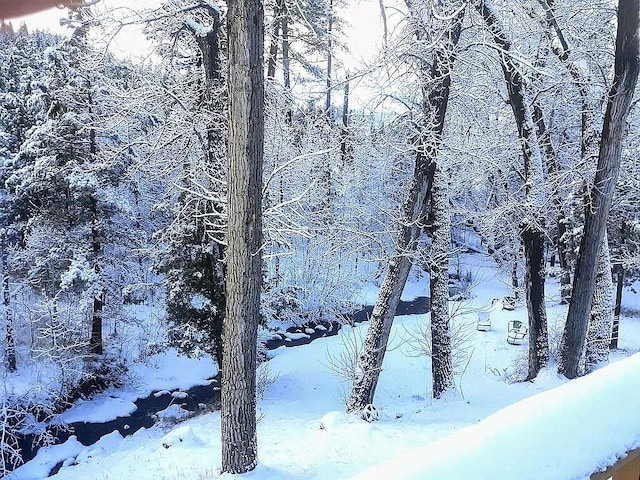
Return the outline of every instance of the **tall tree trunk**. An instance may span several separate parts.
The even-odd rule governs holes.
[[[89,344],[89,350],[92,355],[102,355],[103,351],[103,312],[105,295],[104,288],[100,284],[98,292],[94,294],[92,310],[92,315],[91,332]],[[93,198],[91,199],[92,227],[91,233],[92,237],[92,253],[94,265],[94,271],[99,283],[102,283],[100,262],[102,261],[101,255],[102,251],[102,247],[97,226],[98,219],[97,200]]]
[[[14,334],[14,320],[10,297],[10,279],[8,265],[8,254],[5,229],[0,229],[0,251],[2,266],[2,278],[3,306],[6,334],[5,338],[6,342],[6,359],[8,371],[11,372],[16,371],[17,367],[15,339]]]
[[[556,224],[557,232],[557,237],[555,241],[560,269],[560,275],[559,280],[560,284],[561,304],[568,304],[571,294],[571,272],[567,252],[567,245],[565,237],[566,231],[565,217],[563,203],[560,193],[557,189],[553,189],[551,196],[551,200],[557,212]],[[548,131],[542,110],[536,101],[534,103],[532,113],[539,141],[543,148],[544,155],[547,172],[550,176],[558,173],[559,169],[556,154],[549,131]]]
[[[537,234],[537,232],[525,229],[522,234],[525,253],[526,258],[538,263],[526,269],[526,275],[525,282],[527,286],[527,308],[530,320],[528,363],[528,372],[527,379],[532,380],[547,363],[549,358],[548,335],[545,309],[540,307],[544,305],[545,262],[544,257],[544,238]]]
[[[89,346],[90,353],[94,355],[102,355],[103,351],[103,312],[105,293],[102,283],[101,273],[102,251],[102,242],[98,228],[99,216],[97,199],[95,193],[91,198],[90,204],[91,222],[92,220],[91,233],[91,246],[95,273],[99,283],[99,291],[94,294],[92,312],[92,325]],[[98,149],[95,128],[91,128],[89,133],[90,153],[93,158],[97,155]],[[89,94],[88,99],[90,113],[93,113],[93,97]]]
[[[605,231],[605,236],[598,260],[595,282],[595,286],[591,309],[591,317],[588,326],[585,353],[585,371],[589,373],[598,363],[605,362],[608,358],[613,320],[613,304],[612,300],[613,286],[608,240]]]
[[[596,107],[591,98],[591,84],[588,74],[584,72],[584,62],[572,61],[570,57],[571,49],[561,28],[556,20],[554,8],[555,4],[554,0],[538,0],[544,9],[548,36],[555,35],[556,42],[550,38],[549,43],[553,52],[566,68],[579,92],[581,103],[581,157],[583,164],[587,163],[597,150],[595,121],[596,113]],[[558,230],[558,240],[557,244],[560,262],[560,283],[561,303],[568,304],[571,298],[571,266],[568,261],[566,252],[567,248],[565,237],[566,229],[564,213],[560,205],[557,222]]]
[[[416,160],[412,182],[402,208],[401,226],[395,243],[393,255],[389,262],[386,276],[381,286],[371,317],[369,327],[358,362],[359,376],[354,382],[347,401],[347,411],[351,413],[360,411],[373,402],[375,392],[383,362],[395,312],[411,266],[411,255],[415,252],[420,226],[420,220],[424,217],[426,201],[431,195],[435,170],[435,161],[442,139],[442,134],[450,89],[452,67],[455,59],[455,50],[460,36],[464,12],[461,8],[454,16],[448,18],[446,26],[441,37],[440,47],[434,51],[430,71],[422,72],[422,76],[429,77],[432,81],[423,81],[423,114],[425,123],[418,142]],[[416,34],[421,37],[421,29],[425,28],[421,15],[414,11],[413,16],[416,26]]]
[[[223,326],[223,348],[221,426],[222,454],[222,472],[243,473],[254,469],[257,464],[256,406],[256,378],[257,332],[260,315],[260,300],[262,272],[262,207],[261,203],[264,124],[263,17],[262,1],[258,0],[229,0],[228,5],[228,81],[229,113],[227,210],[228,214],[227,244],[226,314]]]
[[[451,221],[449,209],[448,179],[446,173],[440,165],[436,165],[431,206],[431,211],[433,219],[432,231],[431,260],[429,273],[430,285],[430,304],[431,330],[432,392],[433,398],[439,398],[454,385],[452,361],[448,289],[451,237]]]
[[[616,292],[613,322],[611,340],[609,349],[618,349],[619,329],[619,324],[621,312],[621,306],[624,282],[624,269],[621,264],[617,264],[614,268],[617,274],[616,283]]]
[[[282,0],[282,33],[283,79],[285,89],[290,90],[291,86],[290,73],[290,56],[289,51],[290,47],[289,28],[290,15],[289,12],[289,7],[286,0]],[[291,110],[288,111],[288,120],[291,124]]]
[[[330,124],[332,123],[331,100],[332,78],[333,71],[332,73],[333,54],[332,50],[333,42],[333,27],[334,5],[333,0],[329,0],[329,18],[327,34],[328,38],[327,53],[327,63],[326,86],[325,111]]]
[[[620,167],[622,144],[627,116],[638,76],[638,32],[640,9],[639,0],[620,0],[618,7],[618,25],[616,43],[614,78],[608,98],[595,178],[591,193],[591,202],[586,208],[584,230],[575,272],[572,295],[563,336],[559,362],[559,372],[569,378],[574,378],[580,374],[579,367],[583,353],[595,283],[595,278],[598,255],[604,239],[606,226]]]
[[[351,159],[349,140],[349,80],[348,75],[345,81],[342,112],[342,119],[340,131],[340,147],[342,166],[343,168],[350,163]]]
[[[277,61],[277,55],[279,48],[279,43],[281,40],[280,36],[283,14],[283,5],[285,0],[277,0],[274,7],[274,18],[272,26],[272,31],[267,67],[267,78],[273,80],[275,76]]]
[[[526,282],[526,294],[530,339],[529,366],[528,378],[534,378],[541,367],[546,365],[549,353],[547,335],[546,308],[544,302],[544,245],[545,237],[543,228],[544,220],[538,216],[544,203],[542,187],[543,183],[543,169],[538,140],[529,103],[526,99],[525,82],[510,55],[511,44],[496,14],[496,10],[490,0],[482,0],[476,6],[500,51],[501,63],[508,93],[522,146],[525,177],[526,205],[530,208],[527,217],[521,226],[521,236],[525,245],[526,277],[532,281]]]
[[[511,288],[514,298],[517,299],[519,298],[520,286],[520,282],[518,269],[519,251],[519,245],[515,245],[515,250],[512,257],[511,268]]]

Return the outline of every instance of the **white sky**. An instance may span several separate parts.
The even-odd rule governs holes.
[[[350,25],[344,33],[347,38],[347,43],[351,54],[352,60],[343,59],[344,62],[354,66],[362,60],[371,58],[372,52],[376,50],[380,42],[382,27],[378,3],[376,0],[350,0],[345,11],[345,16]],[[67,17],[67,9],[53,8],[33,15],[12,19],[15,26],[25,21],[30,28],[39,28],[48,29],[55,32],[64,32],[64,28],[60,26],[60,19]],[[136,9],[153,8],[161,4],[163,0],[136,0],[132,2],[124,0],[103,0],[94,8],[105,9],[120,6],[125,6]],[[120,42],[128,45],[129,51],[135,45],[140,45],[136,42]],[[127,36],[130,32],[124,32],[123,36]]]
[[[337,53],[337,63],[344,65],[351,75],[364,68],[364,64],[371,61],[380,48],[382,35],[382,21],[380,15],[378,0],[346,0],[347,6],[340,12],[349,24],[343,33],[348,49],[347,53]],[[150,48],[145,38],[137,27],[131,26],[122,29],[118,35],[111,43],[111,50],[118,56],[141,59],[149,57]],[[25,21],[30,29],[41,28],[64,34],[66,29],[60,26],[60,19],[66,18],[68,10],[53,8],[40,13],[11,20],[16,26]],[[108,9],[116,7],[130,8],[138,10],[158,7],[163,0],[137,0],[133,2],[125,0],[101,0],[93,9]],[[374,95],[359,79],[350,85],[351,89],[350,103],[354,107],[358,106],[366,107]],[[342,89],[339,87],[334,90],[333,103],[337,106],[342,103]],[[337,70],[334,74],[334,82],[339,82],[345,77],[345,72]],[[394,5],[395,0],[386,0],[385,4]],[[388,17],[394,13],[388,10]]]

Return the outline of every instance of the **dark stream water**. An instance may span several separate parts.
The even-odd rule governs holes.
[[[157,413],[172,405],[180,405],[183,409],[194,412],[204,406],[210,409],[217,409],[220,402],[219,378],[211,378],[211,384],[192,387],[185,391],[186,395],[182,398],[175,397],[169,393],[153,393],[147,397],[135,401],[136,409],[132,414],[103,423],[81,422],[70,423],[68,430],[56,432],[57,444],[64,443],[71,435],[75,435],[80,443],[86,446],[92,445],[105,435],[117,431],[124,437],[130,435],[143,428],[149,428],[158,422]],[[289,327],[287,332],[292,338],[280,335],[264,342],[266,350],[273,350],[282,346],[291,347],[305,345],[318,338],[336,335],[342,326],[337,322],[323,323],[324,330],[311,327]],[[426,313],[429,309],[429,297],[418,297],[412,301],[400,301],[395,316]],[[34,435],[25,435],[20,442],[22,457],[25,463],[35,457],[39,448],[33,446]],[[373,306],[366,306],[361,310],[345,316],[347,321],[354,323],[360,323],[368,320],[373,310]],[[63,463],[59,463],[49,474],[56,474]]]

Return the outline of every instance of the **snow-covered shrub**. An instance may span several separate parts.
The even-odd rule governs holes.
[[[296,325],[302,316],[302,312],[304,307],[303,300],[307,294],[301,287],[288,285],[284,286],[275,286],[267,290],[262,297],[261,310],[262,315],[267,321],[272,320],[277,320],[287,324],[291,323]]]
[[[354,384],[359,375],[359,359],[363,346],[363,334],[361,329],[353,327],[349,325],[344,325],[339,334],[341,347],[335,354],[327,350],[326,355],[326,366],[331,373],[348,381],[350,387]]]
[[[280,280],[276,283],[267,284],[262,297],[262,311],[267,324],[274,321],[288,326],[320,323],[330,321],[340,321],[342,315],[355,309],[352,300],[359,287],[358,274],[352,263],[346,260],[341,264],[326,251],[324,256],[318,251],[303,251],[298,255],[280,261]],[[307,245],[303,248],[319,249],[319,245],[311,246]]]
[[[450,320],[450,332],[452,356],[452,366],[454,374],[459,375],[463,373],[475,346],[473,339],[475,332],[475,324],[469,320],[465,320],[465,316],[453,314]],[[407,335],[407,339],[404,345],[405,351],[408,356],[417,357],[432,357],[431,323],[429,320],[422,323],[418,322],[406,328]]]
[[[48,422],[54,415],[54,406],[58,400],[54,392],[44,390],[36,386],[18,396],[12,394],[4,388],[0,392],[0,397],[3,401],[0,405],[0,471],[8,473],[23,463],[23,454],[21,445],[27,439],[31,440],[33,446],[47,446],[53,444],[55,440],[54,434],[46,428]]]
[[[111,388],[120,388],[125,385],[129,369],[126,359],[115,356],[106,355],[96,361],[88,358],[84,376],[77,386],[72,389],[72,397],[79,396],[88,398],[101,391]]]
[[[51,365],[56,372],[57,383],[62,394],[80,383],[85,374],[85,360],[88,356],[88,336],[85,332],[86,309],[57,298],[44,298],[35,298],[30,308],[24,310],[32,329],[32,360],[38,363]]]
[[[557,360],[559,356],[560,352],[565,321],[563,315],[556,315],[549,318],[547,323],[549,348],[549,356],[550,360]]]
[[[502,373],[501,376],[506,383],[517,383],[525,381],[529,375],[528,354],[525,352],[521,352],[514,360]]]
[[[278,374],[275,373],[270,369],[269,362],[262,362],[258,367],[256,373],[256,394],[258,399],[264,399],[266,395],[267,390],[278,380]]]

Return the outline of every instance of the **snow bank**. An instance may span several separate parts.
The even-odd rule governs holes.
[[[549,480],[588,479],[591,473],[603,470],[631,450],[640,446],[640,353],[554,389],[533,396],[505,408],[475,425],[463,429],[441,440],[416,449],[365,471],[352,479],[359,480],[375,478],[452,480],[463,478],[502,480],[538,480],[542,478]]]

